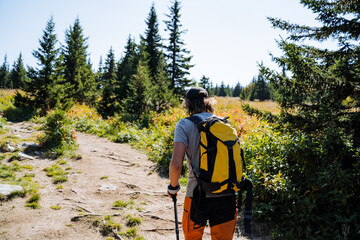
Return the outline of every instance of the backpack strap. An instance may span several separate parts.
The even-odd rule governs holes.
[[[196,124],[198,124],[202,121],[203,121],[200,117],[193,115],[189,117],[186,117],[186,119],[188,119]]]
[[[201,131],[202,123],[203,121],[204,123],[204,120],[197,116],[193,115],[184,119],[187,119],[191,121],[196,125],[199,130],[200,131]]]

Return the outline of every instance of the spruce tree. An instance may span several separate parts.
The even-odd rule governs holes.
[[[271,98],[271,87],[267,79],[266,78],[265,73],[263,68],[263,64],[259,64],[260,68],[259,75],[253,79],[253,84],[254,84],[252,92],[252,97],[253,99],[257,99],[261,101],[268,100]]]
[[[232,95],[234,97],[240,97],[240,95],[243,89],[240,83],[241,82],[237,82],[237,83],[234,88]]]
[[[104,86],[103,82],[102,84],[103,68],[103,63],[102,56],[100,56],[98,71],[96,72],[95,79],[96,85],[98,90],[103,88]]]
[[[24,66],[22,58],[22,54],[20,53],[18,58],[14,63],[10,76],[10,77],[12,84],[12,88],[17,89],[22,89],[24,86],[24,82],[25,84],[27,76],[27,72]]]
[[[148,63],[151,76],[154,79],[158,73],[159,69],[159,65],[161,64],[162,56],[163,54],[161,50],[162,48],[161,37],[159,33],[157,16],[155,8],[153,3],[151,7],[149,15],[146,21],[145,22],[147,26],[147,28],[145,32],[145,36],[143,39],[145,42],[146,46],[146,50],[148,54]]]
[[[40,108],[43,113],[52,108],[59,106],[59,104],[64,102],[64,88],[65,86],[62,74],[63,69],[61,56],[59,56],[60,51],[57,45],[57,40],[55,32],[55,24],[52,16],[48,21],[42,37],[39,41],[40,47],[36,50],[33,51],[33,56],[37,59],[39,68],[34,68],[30,67],[28,73],[29,77],[24,84],[23,89],[26,93],[25,98],[18,92],[15,100],[18,105],[24,105],[35,108]]]
[[[358,239],[360,231],[360,204],[360,184],[359,180],[360,164],[360,90],[359,86],[360,78],[360,0],[300,0],[301,3],[315,13],[321,26],[310,26],[295,24],[276,18],[268,18],[274,27],[289,32],[288,39],[282,39],[278,44],[283,53],[281,57],[274,57],[275,62],[286,71],[278,72],[264,68],[273,86],[279,95],[277,100],[281,108],[281,114],[277,117],[276,126],[291,135],[292,139],[298,139],[298,144],[291,149],[284,151],[281,160],[284,166],[277,171],[283,173],[291,189],[286,190],[286,195],[271,194],[271,208],[277,209],[275,217],[282,216],[277,223],[279,235],[283,239],[311,239],[315,237],[319,239],[332,239],[337,238]],[[323,41],[330,40],[337,42],[339,46],[333,50],[312,46],[313,41],[308,41],[306,46],[303,40]]]
[[[223,97],[227,96],[227,94],[225,84],[222,80],[219,90],[217,97],[218,96],[222,96]]]
[[[140,48],[140,52],[141,54],[136,74],[131,77],[127,87],[129,87],[127,97],[122,101],[123,112],[129,114],[131,118],[130,120],[136,120],[143,114],[148,112],[151,108],[151,104],[152,94],[154,93],[152,84],[151,83],[151,74],[148,65],[148,58],[143,41],[142,42]]]
[[[162,49],[161,37],[159,33],[158,26],[158,22],[154,4],[152,4],[149,15],[146,21],[147,27],[145,33],[145,37],[142,38],[142,42],[146,45],[144,49],[147,53],[146,55],[151,77],[151,81],[153,89],[153,93],[151,110],[156,110],[154,111],[160,112],[164,110],[169,106],[172,101],[173,96],[173,92],[170,88],[170,84],[168,80],[167,67]]]
[[[9,80],[10,82],[9,73],[9,66],[7,60],[7,55],[4,56],[4,61],[0,68],[0,88],[9,88]]]
[[[84,38],[83,30],[80,24],[79,18],[77,18],[74,23],[65,33],[65,45],[63,48],[64,61],[65,69],[65,78],[70,87],[68,91],[67,90],[68,97],[73,99],[79,102],[83,102],[92,103],[95,99],[95,91],[96,87],[95,80],[95,76],[92,71],[91,66],[87,61],[87,47],[88,49],[87,40],[89,38]]]
[[[120,102],[126,98],[127,98],[129,90],[129,84],[130,80],[134,74],[136,74],[140,56],[139,54],[138,47],[133,39],[129,36],[127,41],[127,45],[125,47],[125,55],[120,61],[117,68],[117,82],[115,90],[116,98],[117,96],[117,101]]]
[[[181,38],[181,35],[185,33],[185,30],[181,30],[182,26],[180,22],[180,18],[181,16],[180,12],[181,8],[180,1],[175,0],[170,8],[170,14],[166,15],[170,20],[165,21],[166,27],[165,31],[169,31],[168,45],[166,48],[167,51],[166,56],[168,60],[168,72],[170,76],[171,88],[175,90],[175,93],[179,94],[183,94],[185,92],[185,88],[191,86],[192,81],[185,76],[189,74],[189,69],[195,65],[189,64],[193,56],[189,56],[190,52],[184,48],[185,44]]]
[[[226,92],[227,96],[232,96],[232,94],[233,88],[229,86],[231,85],[229,83],[226,87]]]
[[[351,134],[355,144],[360,145],[360,119],[359,112],[351,110],[360,107],[360,90],[358,86],[360,77],[360,46],[358,41],[360,38],[359,1],[350,1],[309,0],[300,2],[318,15],[317,19],[323,24],[319,27],[303,26],[274,18],[269,18],[273,26],[289,32],[289,38],[279,42],[279,47],[285,54],[274,59],[285,71],[278,73],[268,71],[271,75],[271,80],[275,88],[280,93],[279,103],[288,115],[288,119],[292,118],[291,109],[299,109],[301,114],[296,116],[292,124],[310,132],[321,129],[325,130],[334,123],[347,134]],[[338,42],[339,48],[332,51],[302,44],[296,42],[305,39],[323,41],[330,39]],[[286,75],[286,71],[291,71],[292,75]]]
[[[219,87],[217,83],[213,89],[213,92],[215,96],[219,96]]]
[[[111,116],[114,114],[115,110],[115,103],[116,99],[115,94],[115,85],[117,80],[116,71],[116,66],[114,53],[112,47],[111,47],[105,61],[105,65],[103,69],[102,79],[102,83],[101,84],[103,85],[102,92],[102,97],[100,103],[100,111],[103,116]]]
[[[115,82],[117,77],[116,74],[116,67],[114,51],[113,51],[112,47],[111,47],[107,56],[103,70],[102,79],[104,84],[107,84],[114,85]]]
[[[210,79],[204,75],[203,74],[202,78],[201,78],[199,83],[200,87],[204,88],[208,93],[210,92],[211,88],[210,84],[211,85]]]
[[[173,93],[173,89],[170,89],[170,84],[168,80],[168,75],[166,69],[167,66],[163,57],[163,55],[161,55],[161,56],[158,67],[157,74],[154,79],[152,79],[153,86],[153,90],[152,105],[151,110],[153,110],[157,112],[161,112],[169,108],[169,106],[174,104],[177,101]]]
[[[255,99],[255,91],[256,77],[253,77],[253,78],[250,84],[245,87],[242,91],[240,95],[240,98],[244,100],[254,101]]]

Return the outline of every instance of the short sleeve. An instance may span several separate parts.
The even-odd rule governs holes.
[[[189,143],[189,142],[186,131],[186,123],[185,119],[181,119],[176,125],[175,129],[174,138],[174,142],[179,142],[184,143],[187,148]]]

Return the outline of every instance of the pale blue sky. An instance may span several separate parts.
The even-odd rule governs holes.
[[[238,81],[245,87],[258,72],[257,62],[263,61],[265,65],[275,68],[275,64],[271,62],[270,52],[277,56],[281,54],[275,41],[281,35],[285,37],[286,33],[272,28],[265,16],[277,17],[301,24],[316,25],[315,16],[310,10],[303,8],[298,0],[182,0],[181,21],[183,29],[187,29],[187,33],[182,36],[187,48],[193,56],[192,64],[196,64],[191,71],[190,77],[199,80],[203,74],[208,77],[215,84],[220,84],[223,80],[226,84],[235,85]],[[78,16],[84,31],[84,35],[88,37],[88,50],[94,70],[98,68],[100,56],[105,59],[111,45],[115,52],[117,62],[122,55],[127,38],[131,34],[138,43],[140,33],[144,34],[146,27],[145,21],[148,16],[151,5],[154,1],[159,23],[159,29],[163,38],[167,38],[164,21],[168,18],[164,14],[169,14],[170,0],[41,0],[0,0],[0,66],[6,53],[11,67],[21,51],[25,65],[36,66],[36,61],[31,52],[39,47],[38,39],[42,37],[43,31],[50,16],[54,17],[56,34],[60,43],[64,44],[64,33]]]

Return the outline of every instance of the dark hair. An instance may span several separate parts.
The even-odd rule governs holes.
[[[194,99],[185,99],[184,103],[183,101],[183,106],[184,106],[187,112],[190,116],[197,113],[205,112],[214,113],[214,106],[216,102],[217,101],[213,98],[196,98]]]

